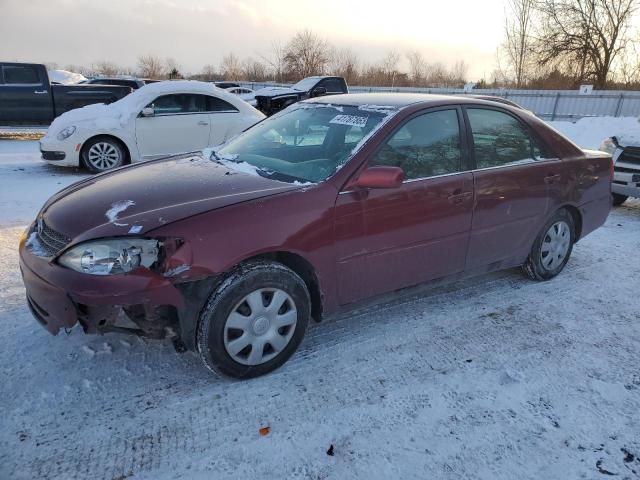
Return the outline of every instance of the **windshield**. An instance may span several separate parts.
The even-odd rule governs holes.
[[[308,91],[319,82],[320,78],[316,77],[308,77],[301,80],[292,86],[292,88],[297,90],[304,91]]]
[[[255,168],[258,174],[283,181],[321,182],[329,177],[346,162],[370,133],[394,112],[390,111],[369,111],[366,107],[346,106],[335,106],[323,104],[298,104],[293,107],[265,120],[251,128],[215,153],[216,157],[238,163],[245,162]]]

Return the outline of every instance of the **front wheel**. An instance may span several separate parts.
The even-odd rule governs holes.
[[[200,356],[205,365],[212,370],[237,378],[251,378],[271,372],[286,362],[295,351],[303,338],[311,312],[309,293],[303,280],[294,272],[282,264],[271,262],[253,262],[240,266],[225,279],[211,296],[207,305],[201,314],[197,334],[197,345]]]
[[[98,137],[91,140],[83,147],[81,155],[83,165],[93,173],[100,173],[123,165],[125,161],[125,154],[122,145],[117,141],[109,137]]]
[[[575,227],[572,215],[567,210],[563,209],[557,212],[545,225],[534,242],[528,258],[523,267],[526,274],[531,278],[539,281],[548,280],[559,274],[564,268],[570,257],[575,239]]]
[[[612,193],[613,203],[614,206],[619,206],[625,202],[628,198],[628,196],[615,193]]]

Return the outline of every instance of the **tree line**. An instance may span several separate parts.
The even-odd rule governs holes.
[[[632,20],[638,9],[640,0],[509,0],[505,11],[504,42],[496,51],[496,67],[489,78],[469,79],[467,64],[461,60],[448,63],[429,62],[419,50],[404,51],[390,50],[378,61],[368,63],[361,60],[351,47],[337,47],[310,30],[299,31],[286,42],[273,42],[268,53],[242,59],[233,52],[226,53],[218,65],[206,64],[199,73],[184,74],[178,60],[148,54],[140,56],[135,68],[123,67],[107,61],[98,62],[88,67],[70,65],[65,68],[88,76],[126,74],[147,78],[164,79],[186,78],[209,81],[218,80],[289,83],[311,75],[331,74],[344,77],[350,85],[405,87],[438,87],[459,88],[474,79],[478,87],[501,87],[547,89],[573,89],[582,84],[593,84],[596,89],[640,89],[640,32],[633,29]]]
[[[518,88],[574,88],[582,84],[592,84],[597,89],[640,89],[640,33],[632,22],[640,6],[640,0],[508,0],[504,30],[505,41],[499,52],[497,69],[495,75],[497,83]]]

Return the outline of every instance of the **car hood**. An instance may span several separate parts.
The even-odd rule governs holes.
[[[91,177],[68,187],[50,198],[38,215],[45,220],[46,225],[74,242],[95,238],[124,235],[139,235],[171,222],[222,207],[301,188],[300,186],[265,178],[255,174],[241,172],[212,161],[200,153],[182,155],[126,167]]]
[[[298,95],[305,92],[291,88],[285,87],[265,87],[254,92],[255,96],[272,97],[283,95],[291,94]]]
[[[112,104],[107,105],[103,104],[92,104],[81,108],[71,110],[62,114],[53,121],[47,130],[45,138],[54,138],[60,131],[69,126],[84,126],[89,128],[116,129],[121,128],[130,120],[131,114],[127,115],[125,111],[117,108]],[[73,137],[70,140],[75,141]]]
[[[620,135],[616,135],[616,140],[617,138],[618,144],[622,147],[626,147],[631,146],[633,147],[640,146],[640,135],[636,134],[624,134]]]

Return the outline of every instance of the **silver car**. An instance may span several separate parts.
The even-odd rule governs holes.
[[[614,163],[614,174],[612,184],[613,205],[620,205],[626,201],[628,197],[633,197],[640,198],[640,140],[629,138],[612,136],[604,140],[599,149],[607,152],[612,155]]]

